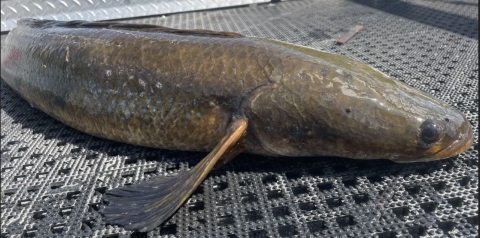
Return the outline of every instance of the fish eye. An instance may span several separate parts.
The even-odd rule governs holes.
[[[439,141],[443,132],[441,127],[431,119],[427,119],[421,124],[420,129],[419,136],[423,142],[428,143],[433,143]]]

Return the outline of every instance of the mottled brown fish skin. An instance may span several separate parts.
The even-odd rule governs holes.
[[[268,83],[263,67],[258,64],[256,55],[266,53],[266,49],[259,49],[253,46],[251,39],[197,37],[160,33],[139,32],[123,30],[88,28],[69,28],[61,27],[41,28],[21,26],[12,31],[6,39],[4,52],[2,51],[2,78],[30,103],[53,117],[74,128],[92,135],[127,143],[151,147],[198,151],[207,151],[213,148],[224,134],[233,113],[238,111],[243,95],[260,85]],[[3,61],[5,54],[7,58],[18,57],[13,63]]]
[[[426,94],[405,85],[353,59],[272,40],[245,37],[237,34],[181,30],[141,25],[116,25],[112,23],[71,24],[30,20],[26,20],[9,33],[2,51],[2,78],[27,101],[51,116],[76,129],[95,136],[142,146],[193,151],[210,151],[225,134],[234,115],[242,115],[248,119],[247,135],[243,141],[246,152],[268,155],[293,156],[313,156],[324,155],[363,159],[385,158],[400,162],[409,162],[439,159],[457,155],[470,147],[473,138],[471,126],[465,116],[450,106]]]

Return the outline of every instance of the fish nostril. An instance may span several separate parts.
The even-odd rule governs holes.
[[[345,111],[347,114],[351,112],[351,109],[349,108],[348,107]]]
[[[447,118],[443,119],[447,122],[449,122],[451,121]]]

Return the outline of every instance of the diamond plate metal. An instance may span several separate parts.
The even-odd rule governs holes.
[[[46,1],[25,0],[20,0],[16,1],[1,1],[1,32],[5,32],[15,28],[17,19],[26,18],[51,19],[60,20],[79,20],[96,21],[149,16],[201,10],[236,6],[256,3],[269,2],[269,0],[158,0],[154,1],[148,0],[55,0]]]

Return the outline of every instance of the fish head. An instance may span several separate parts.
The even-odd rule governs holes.
[[[276,77],[278,88],[263,91],[250,100],[247,113],[250,118],[249,126],[264,154],[270,154],[284,156],[334,156],[358,159],[388,159],[397,162],[414,162],[435,160],[451,157],[462,153],[472,145],[473,137],[472,126],[464,115],[454,108],[419,90],[415,89],[368,66],[348,57],[321,52],[317,53],[310,50],[302,53],[313,57],[298,56],[302,60],[291,62],[292,67],[285,67],[281,77]]]

